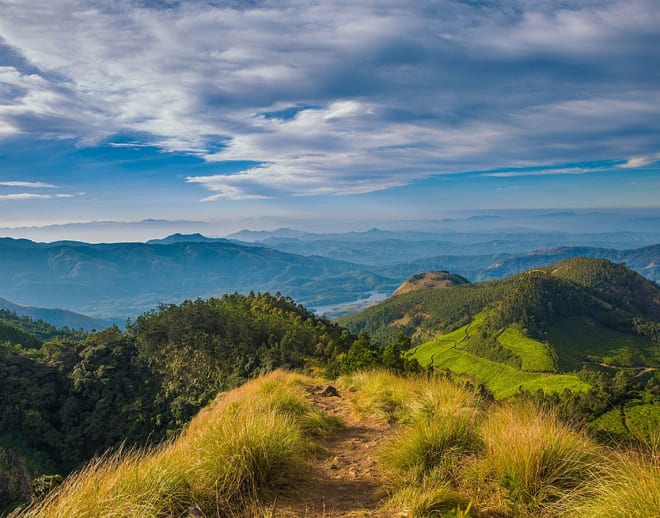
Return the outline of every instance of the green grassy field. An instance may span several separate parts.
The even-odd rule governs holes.
[[[563,371],[578,370],[582,367],[583,358],[587,358],[598,363],[628,367],[645,365],[652,366],[657,366],[658,351],[653,349],[647,337],[623,333],[603,326],[585,317],[571,317],[563,320],[551,326],[549,330],[549,338],[559,357],[559,369]]]
[[[602,415],[591,424],[592,430],[597,433],[616,438],[651,440],[657,437],[660,427],[660,404],[635,404],[628,404],[624,407],[625,419],[625,425],[620,408],[615,408]]]
[[[552,355],[545,344],[539,341],[528,337],[519,329],[515,327],[508,327],[498,336],[497,340],[500,345],[518,355],[522,361],[522,370],[534,372],[554,372],[556,371]]]
[[[567,388],[576,391],[589,389],[589,385],[582,381],[574,374],[549,374],[537,372],[525,372],[504,364],[485,359],[461,349],[461,341],[467,333],[475,332],[483,320],[483,315],[478,315],[469,326],[464,326],[456,330],[438,337],[411,350],[411,354],[424,366],[432,365],[436,367],[446,368],[458,374],[470,376],[485,384],[498,399],[505,398],[516,393],[520,387],[530,391],[541,389],[547,392],[561,392]]]

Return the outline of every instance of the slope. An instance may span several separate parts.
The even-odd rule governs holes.
[[[411,337],[416,347],[411,354],[424,366],[442,367],[485,383],[499,398],[511,395],[520,387],[533,391],[539,388],[558,393],[567,388],[582,390],[589,386],[572,373],[588,363],[611,369],[627,368],[639,371],[660,368],[660,344],[658,340],[660,292],[657,286],[621,265],[602,260],[576,258],[564,261],[540,270],[534,270],[502,280],[411,292],[396,296],[361,313],[345,318],[341,322],[354,332],[366,331],[375,339],[387,343],[402,331]]]
[[[216,516],[324,517],[449,516],[494,516],[530,518],[540,516],[655,516],[660,500],[660,468],[656,446],[642,452],[602,447],[583,431],[560,421],[553,411],[537,409],[528,404],[492,404],[474,391],[443,378],[404,378],[380,371],[359,373],[337,380],[338,393],[325,389],[320,379],[279,371],[249,382],[234,391],[221,394],[195,417],[183,433],[171,442],[139,451],[120,451],[95,461],[66,480],[43,499],[9,515],[13,518],[48,518],[58,516],[150,518]]]
[[[86,331],[90,331],[94,329],[102,329],[108,326],[108,322],[83,315],[72,311],[54,308],[45,308],[16,304],[0,297],[0,309],[8,310],[22,316],[30,317],[35,320],[42,320],[58,328],[66,327],[72,329],[82,329]]]

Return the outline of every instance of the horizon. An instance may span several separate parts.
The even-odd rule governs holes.
[[[263,221],[252,220],[253,226],[243,220],[231,222],[152,219],[133,221],[89,221],[38,226],[0,227],[0,238],[25,239],[37,242],[75,241],[93,243],[144,242],[161,239],[177,234],[187,235],[198,234],[210,238],[228,238],[241,233],[275,233],[283,231],[305,234],[329,235],[377,231],[394,233],[409,232],[439,236],[470,234],[488,235],[533,233],[566,235],[634,233],[645,237],[649,245],[660,241],[660,209],[645,207],[625,209],[532,209],[446,212],[443,216],[433,219],[412,219],[329,222],[315,222],[295,220]]]

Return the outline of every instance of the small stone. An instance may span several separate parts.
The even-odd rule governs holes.
[[[339,397],[339,393],[337,389],[333,386],[332,385],[328,385],[321,393],[320,395],[324,397]]]

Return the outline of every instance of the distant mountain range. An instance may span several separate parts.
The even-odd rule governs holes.
[[[230,235],[226,238],[243,244],[247,242],[290,253],[308,256],[314,255],[366,265],[389,265],[412,262],[427,258],[438,257],[488,256],[485,260],[490,263],[495,261],[494,254],[525,254],[532,250],[566,247],[602,248],[616,250],[639,248],[660,242],[660,234],[651,232],[616,232],[594,233],[542,232],[528,230],[506,231],[437,232],[403,231],[388,231],[375,228],[364,232],[352,232],[340,234],[319,234],[283,228],[269,232],[244,230]],[[480,261],[479,268],[484,268],[484,264]]]
[[[23,239],[0,238],[0,297],[32,306],[62,308],[99,318],[121,321],[156,307],[161,303],[177,303],[185,299],[204,298],[230,292],[266,291],[279,292],[311,308],[321,308],[329,315],[336,315],[341,307],[355,309],[354,303],[367,299],[376,300],[392,293],[406,278],[421,272],[447,270],[473,281],[498,278],[579,255],[621,261],[653,281],[659,280],[660,244],[626,250],[595,247],[567,247],[545,248],[523,253],[505,252],[542,241],[538,234],[509,236],[508,244],[498,240],[481,241],[483,234],[455,234],[452,242],[421,240],[434,234],[390,232],[374,229],[365,233],[335,234],[330,241],[320,235],[281,230],[279,234],[296,234],[297,245],[305,254],[288,252],[265,246],[264,242],[240,242],[235,239],[209,238],[199,234],[176,234],[146,243],[91,244],[75,241],[39,243]],[[432,251],[450,247],[460,253],[428,256]],[[640,240],[639,236],[617,235],[624,242]],[[600,241],[616,240],[614,234],[600,235]],[[326,257],[313,254],[320,249],[325,250]],[[237,237],[250,237],[245,232]]]
[[[201,242],[174,239],[168,244],[125,243],[107,244],[89,244],[74,242],[44,244],[4,238],[0,243],[0,296],[32,305],[61,307],[103,318],[118,318],[137,315],[162,303],[176,303],[188,298],[207,297],[229,292],[278,291],[297,300],[312,305],[318,301],[329,303],[357,298],[374,290],[388,290],[394,284],[392,280],[352,264],[319,257],[304,257],[266,248],[231,243],[224,240]]]

